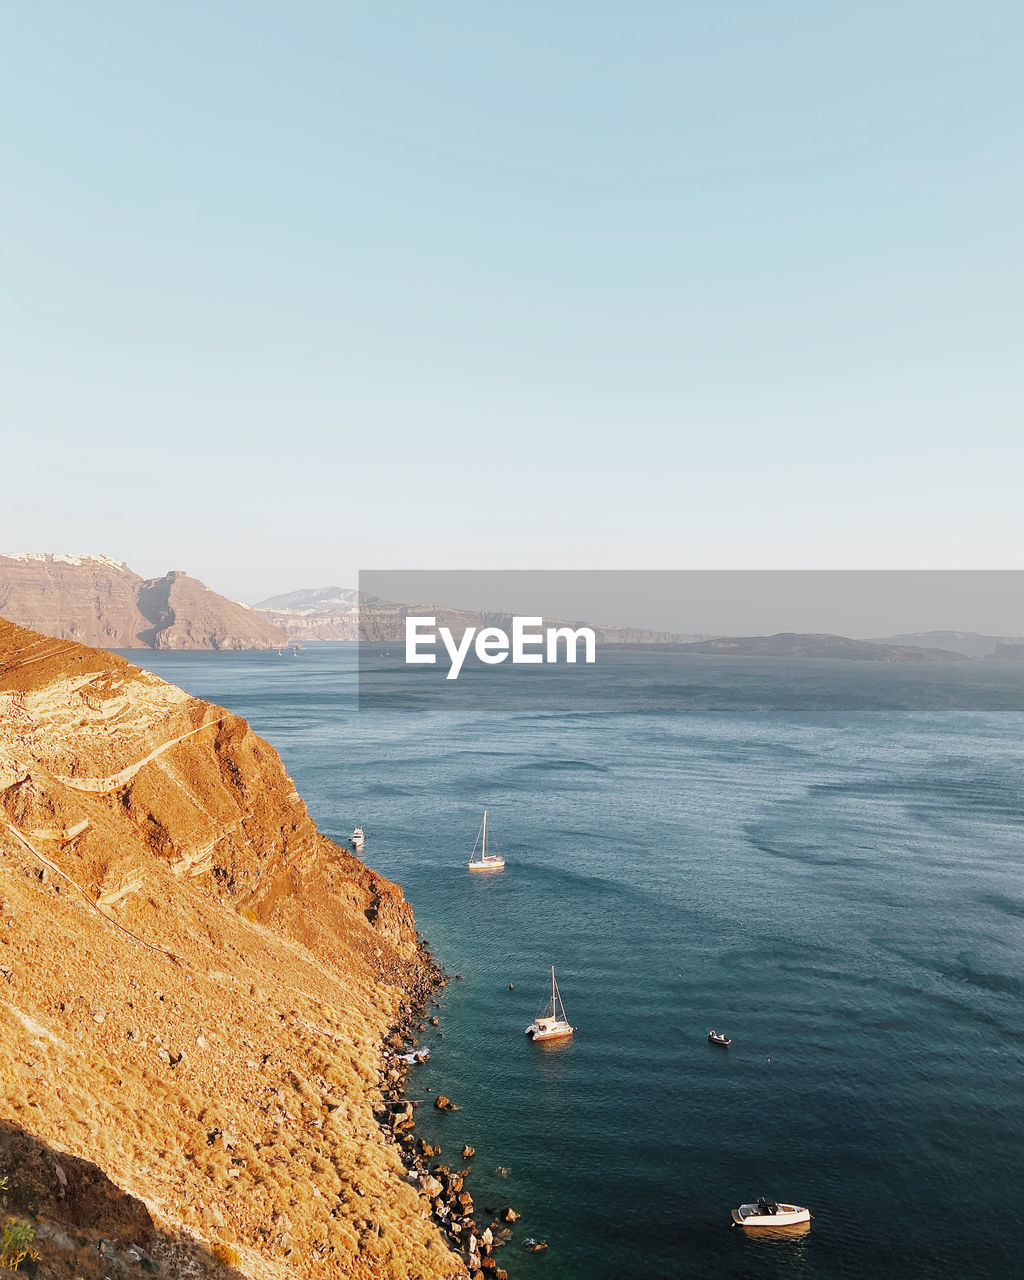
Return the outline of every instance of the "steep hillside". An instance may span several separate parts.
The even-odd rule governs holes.
[[[210,590],[200,582],[177,570],[160,578],[144,580],[121,562],[99,555],[21,554],[0,556],[0,617],[60,639],[74,640],[100,648],[265,649],[287,645],[287,636],[267,618]]]
[[[274,750],[237,717],[188,695],[115,656],[0,623],[0,1174],[9,1177],[4,1209],[35,1224],[44,1277],[111,1275],[291,1277],[457,1277],[467,1271],[430,1222],[430,1205],[410,1183],[396,1144],[374,1119],[386,1074],[380,1049],[430,979],[401,890],[319,835]]]
[[[140,633],[140,637],[148,646],[161,649],[261,649],[277,647],[287,643],[287,638],[278,627],[246,606],[226,599],[181,571],[173,571],[161,578],[142,583],[138,596],[140,611],[151,621],[151,626]]]

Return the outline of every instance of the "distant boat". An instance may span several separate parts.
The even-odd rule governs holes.
[[[730,1046],[732,1042],[731,1038],[714,1030],[709,1030],[708,1037],[709,1042],[726,1047]]]
[[[525,1034],[536,1042],[570,1037],[576,1029],[568,1022],[556,981],[553,965],[551,969],[552,991],[551,998],[544,1010],[526,1029]]]
[[[356,849],[362,848],[365,842],[365,835],[362,827],[355,827],[349,840]]]
[[[774,1228],[809,1222],[811,1218],[809,1209],[791,1204],[780,1203],[760,1197],[755,1204],[743,1204],[737,1209],[732,1210],[732,1217],[735,1224],[747,1228]]]
[[[505,869],[505,860],[501,855],[487,854],[487,823],[488,813],[485,808],[482,824],[467,867],[472,871],[491,871]],[[479,847],[479,859],[476,855]]]

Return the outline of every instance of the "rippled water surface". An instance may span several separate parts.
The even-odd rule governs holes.
[[[978,663],[920,675],[840,662],[814,668],[846,707],[874,706],[879,680],[909,693],[888,710],[749,709],[758,668],[721,661],[681,670],[678,654],[641,654],[622,662],[632,709],[547,713],[541,700],[517,710],[414,714],[355,712],[353,650],[327,645],[290,657],[273,654],[145,654],[156,672],[243,715],[277,747],[322,830],[343,841],[357,822],[368,830],[364,861],[403,884],[424,934],[452,974],[440,1026],[423,1037],[433,1056],[411,1076],[413,1097],[444,1090],[462,1109],[449,1117],[421,1108],[420,1132],[437,1136],[454,1161],[464,1140],[477,1148],[471,1187],[479,1209],[513,1204],[523,1216],[501,1260],[516,1280],[666,1276],[789,1277],[1019,1277],[1021,1270],[1024,1068],[1024,792],[1020,713],[999,712],[1001,689],[1020,699],[1024,670],[1009,666],[994,679]],[[767,1240],[729,1228],[729,1209],[761,1193],[811,1206],[811,1230]],[[522,1032],[542,1003],[551,963],[578,1035],[559,1046],[532,1046]],[[983,711],[914,708],[914,681],[987,681]],[[472,877],[465,867],[485,805],[504,873]],[[716,711],[693,711],[693,690],[713,679]],[[710,1026],[734,1037],[729,1051],[706,1043]],[[520,1250],[526,1235],[550,1243],[538,1256]]]

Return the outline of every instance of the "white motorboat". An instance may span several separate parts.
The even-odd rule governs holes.
[[[811,1216],[809,1209],[792,1204],[777,1202],[761,1197],[753,1204],[743,1204],[737,1209],[732,1210],[732,1217],[735,1224],[747,1228],[775,1228],[810,1222]]]
[[[551,970],[552,982],[552,992],[550,1000],[545,1006],[543,1011],[526,1029],[525,1034],[536,1042],[567,1038],[573,1035],[576,1029],[568,1022],[556,981],[554,966]]]
[[[356,849],[362,848],[365,842],[365,835],[362,827],[356,827],[349,840]]]
[[[726,1047],[730,1046],[732,1042],[731,1038],[714,1030],[709,1030],[708,1037],[709,1042]]]
[[[485,809],[482,823],[468,866],[471,871],[492,871],[504,869],[505,861],[502,856],[487,853],[487,825],[488,813]],[[479,857],[476,856],[479,848]]]

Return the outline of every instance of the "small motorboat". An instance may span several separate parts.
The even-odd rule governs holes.
[[[356,827],[353,832],[350,838],[351,844],[357,849],[362,848],[365,842],[365,835],[362,827]]]
[[[810,1222],[811,1216],[808,1208],[786,1203],[777,1202],[761,1197],[754,1204],[743,1204],[737,1209],[732,1210],[732,1217],[734,1224],[747,1228],[775,1228]]]
[[[732,1042],[731,1038],[714,1030],[709,1030],[708,1037],[709,1042],[726,1047],[730,1046]]]

